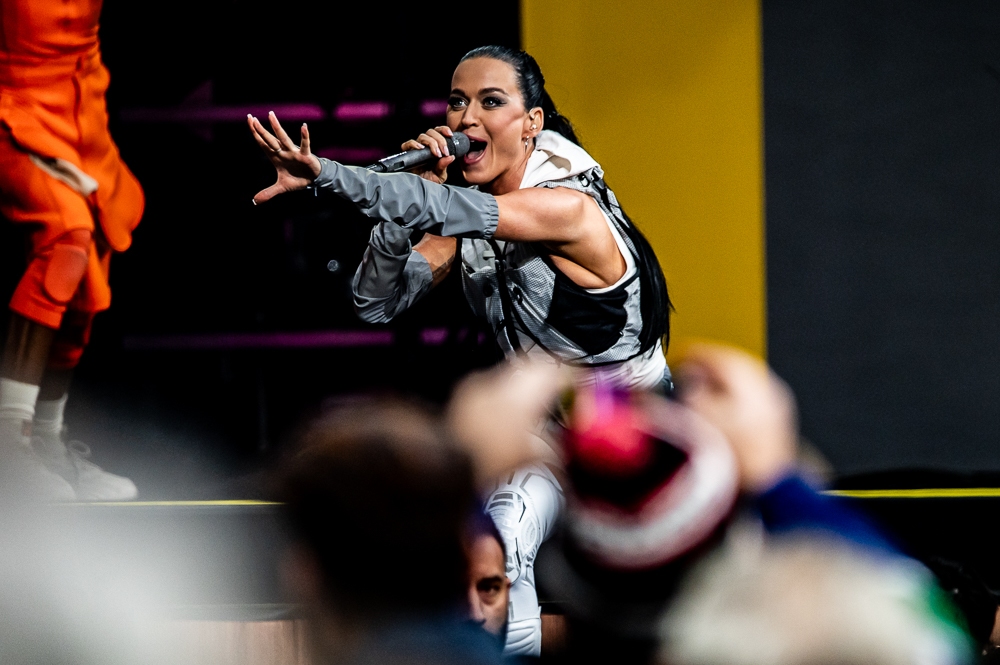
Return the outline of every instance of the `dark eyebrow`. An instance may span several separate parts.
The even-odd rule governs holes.
[[[479,90],[479,94],[482,95],[490,93],[499,93],[509,97],[509,94],[504,89],[497,87],[490,87]],[[456,88],[451,91],[451,95],[456,95],[468,98],[468,95],[461,89]]]
[[[490,577],[481,578],[477,581],[477,585],[484,584],[491,584],[495,583],[500,584],[506,576],[492,576]]]

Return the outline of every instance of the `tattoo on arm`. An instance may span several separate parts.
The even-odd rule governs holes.
[[[433,268],[432,275],[432,279],[434,283],[437,283],[447,275],[455,259],[455,254],[449,256],[445,262]]]
[[[420,254],[425,258],[432,272],[432,286],[436,286],[446,277],[450,270],[457,254],[458,242],[457,238],[436,236],[431,234],[427,234],[413,247],[414,251]]]

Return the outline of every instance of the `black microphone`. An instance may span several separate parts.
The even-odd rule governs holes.
[[[381,173],[390,173],[408,170],[429,162],[441,159],[432,153],[431,149],[426,147],[422,149],[403,152],[383,158],[377,162],[366,167],[369,170]],[[461,158],[469,152],[470,140],[466,135],[460,132],[454,132],[453,137],[445,137],[449,154]]]

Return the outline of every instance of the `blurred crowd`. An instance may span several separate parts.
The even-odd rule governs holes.
[[[677,389],[674,395],[630,392],[596,381],[583,388],[575,371],[550,365],[506,365],[465,379],[444,410],[390,396],[342,402],[310,424],[272,476],[273,495],[293,538],[282,560],[282,579],[300,611],[308,664],[327,665],[533,662],[689,665],[961,665],[994,658],[996,602],[989,595],[976,605],[953,601],[963,573],[940,566],[934,571],[903,554],[887,535],[838,499],[822,492],[820,475],[800,451],[794,399],[788,387],[759,360],[730,347],[699,342],[684,349],[676,365]],[[0,661],[7,663],[86,663],[177,662],[155,644],[132,595],[107,583],[77,586],[85,571],[54,577],[30,550],[10,546],[22,537],[14,520],[3,525]],[[39,588],[35,579],[60,580]]]
[[[551,366],[505,366],[465,380],[443,414],[405,400],[373,400],[345,406],[315,422],[280,472],[279,494],[299,544],[288,561],[287,580],[308,613],[311,651],[315,663],[476,663],[480,662],[655,663],[674,665],[801,665],[825,663],[955,665],[989,657],[991,633],[969,628],[978,618],[954,605],[927,567],[903,555],[886,535],[839,500],[820,492],[818,476],[801,460],[794,399],[788,387],[759,360],[732,348],[705,343],[688,346],[678,362],[676,395],[640,394],[598,384],[581,389],[573,372]]]

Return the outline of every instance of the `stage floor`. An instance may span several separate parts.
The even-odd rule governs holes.
[[[251,500],[222,500],[218,501],[161,501],[51,505],[39,513],[50,531],[97,575],[105,575],[138,587],[168,588],[169,614],[179,619],[222,620],[274,620],[294,617],[294,608],[281,588],[281,559],[291,538],[281,521],[280,504]],[[974,569],[990,587],[1000,588],[1000,546],[991,528],[1000,509],[1000,487],[954,488],[834,490],[829,493],[838,495],[881,525],[905,552],[925,561],[935,557],[960,562]]]

